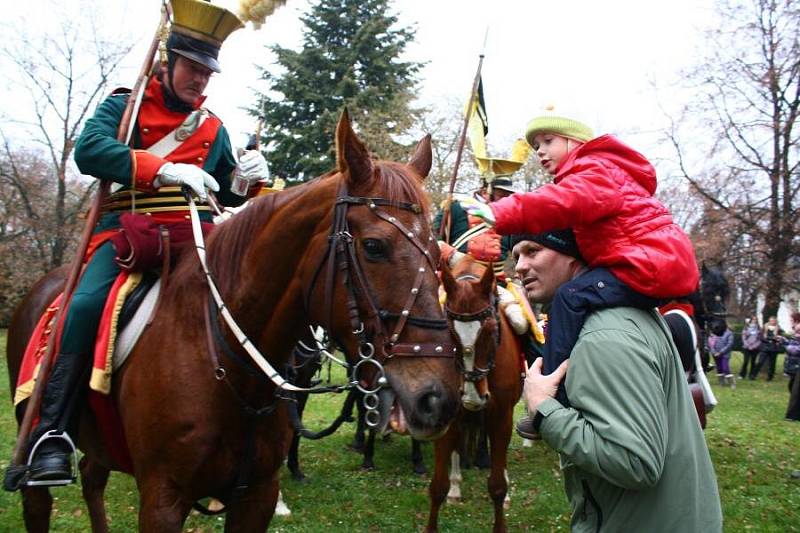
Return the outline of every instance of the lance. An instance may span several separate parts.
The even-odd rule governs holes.
[[[481,77],[481,73],[484,57],[484,53],[488,36],[488,28],[487,26],[482,50],[479,56],[479,61],[471,90],[466,113],[457,148],[456,157],[449,185],[447,198],[444,208],[440,229],[440,236],[445,242],[449,244],[451,217],[451,207],[454,191],[466,138],[466,136],[473,110],[473,105],[476,98]]]
[[[53,326],[48,338],[47,348],[42,358],[32,394],[29,399],[19,431],[11,465],[8,469],[26,464],[27,444],[31,429],[33,419],[38,413],[46,382],[53,363],[55,350],[61,329],[61,322],[73,294],[82,269],[83,261],[95,227],[99,218],[102,205],[108,196],[111,184],[111,180],[100,180],[100,184],[93,199],[76,253],[69,270],[60,305],[52,322]],[[161,16],[158,28],[149,47],[138,77],[126,105],[117,133],[117,141],[127,144],[130,140],[133,125],[148,80],[152,71],[164,30],[167,26],[169,15],[169,4],[164,0],[162,4]]]

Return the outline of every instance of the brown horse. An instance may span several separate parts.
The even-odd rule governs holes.
[[[253,200],[252,205],[212,231],[206,246],[209,267],[229,310],[245,333],[276,369],[284,367],[293,346],[311,323],[325,327],[352,363],[368,361],[355,369],[353,378],[364,390],[380,390],[377,427],[386,427],[391,406],[403,413],[412,434],[419,439],[436,439],[446,430],[457,409],[460,378],[453,359],[454,348],[437,298],[438,282],[433,267],[438,260],[438,249],[431,235],[428,206],[421,185],[431,166],[430,136],[421,140],[409,164],[374,160],[353,131],[345,113],[336,130],[337,170],[304,185]],[[238,364],[220,345],[227,344],[243,361],[248,359],[228,327],[221,325],[223,341],[206,334],[219,313],[209,311],[209,290],[196,255],[186,253],[173,271],[154,319],[115,378],[112,393],[122,421],[139,493],[139,530],[147,532],[179,532],[195,501],[210,495],[227,504],[226,531],[263,531],[269,526],[278,493],[278,469],[284,459],[291,434],[284,403],[276,396],[276,386],[251,365]],[[109,470],[117,468],[91,428],[92,417],[84,416],[78,442],[85,455],[81,465],[82,484],[95,531],[107,531],[102,496]],[[32,324],[63,283],[63,270],[40,282],[18,310],[9,333],[9,367],[13,384]],[[24,513],[28,530],[48,530],[51,498],[46,488],[23,488]]]
[[[504,507],[508,486],[506,474],[507,450],[512,433],[513,411],[522,391],[520,349],[505,314],[496,307],[495,282],[492,268],[486,268],[467,256],[459,261],[452,273],[446,264],[442,268],[442,280],[447,296],[446,311],[458,349],[464,380],[462,408],[447,433],[435,442],[435,470],[429,488],[431,503],[427,532],[437,531],[439,509],[447,496],[455,500],[460,499],[460,491],[452,491],[451,481],[460,481],[458,451],[466,432],[464,422],[466,411],[484,410],[484,419],[490,444],[491,468],[487,486],[495,509],[494,531],[505,531]],[[452,470],[448,479],[448,465]]]

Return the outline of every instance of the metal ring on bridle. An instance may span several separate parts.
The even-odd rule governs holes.
[[[379,403],[379,396],[375,393],[365,394],[363,401],[363,404],[366,409],[371,410],[377,410]]]
[[[380,422],[380,413],[376,410],[368,410],[365,414],[365,421],[368,426],[373,428],[378,426]]]
[[[359,345],[358,350],[359,355],[362,360],[371,359],[374,355],[375,351],[373,343],[366,342]]]
[[[383,387],[383,383],[385,383],[385,371],[383,365],[378,361],[369,357],[368,359],[363,359],[356,364],[353,368],[352,375],[352,380],[358,390],[365,394],[375,394]],[[370,363],[376,366],[378,375],[375,381],[376,384],[374,389],[367,389],[361,386],[361,383],[359,377],[359,368],[366,363]],[[380,379],[384,377],[384,381]]]

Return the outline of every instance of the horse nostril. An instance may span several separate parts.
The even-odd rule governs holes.
[[[417,401],[417,408],[420,415],[428,424],[438,419],[439,412],[441,408],[442,398],[442,393],[438,389],[434,389],[420,395]]]

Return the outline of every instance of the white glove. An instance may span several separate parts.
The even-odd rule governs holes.
[[[154,181],[154,187],[186,185],[191,188],[202,202],[206,200],[206,188],[215,192],[220,190],[217,182],[214,178],[199,167],[189,164],[167,162],[160,168]]]
[[[495,217],[491,207],[487,204],[472,200],[469,201],[465,200],[460,200],[461,205],[469,215],[477,217],[481,219],[491,227],[495,226]]]
[[[247,150],[242,153],[239,158],[239,162],[236,168],[236,175],[243,179],[246,179],[250,185],[260,180],[265,180],[269,178],[269,170],[267,162],[262,154],[257,150]]]

